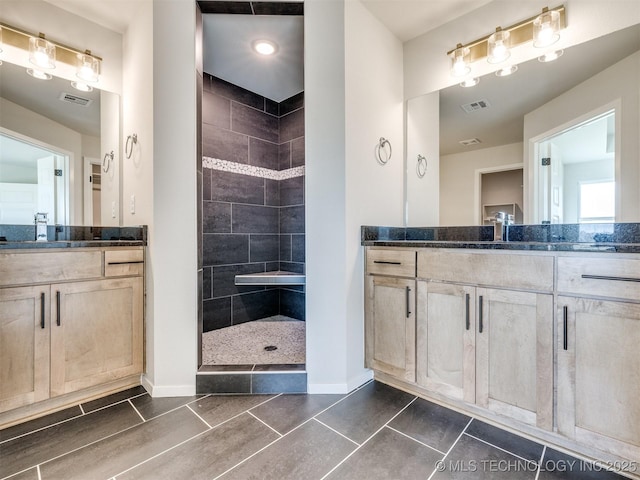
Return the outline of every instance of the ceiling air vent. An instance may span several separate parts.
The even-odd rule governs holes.
[[[470,139],[459,141],[460,144],[464,146],[468,146],[480,144],[482,142],[477,138],[473,138],[471,139]]]
[[[467,104],[461,105],[461,107],[466,113],[470,113],[490,107],[488,100],[484,99],[480,100],[478,100]]]
[[[73,94],[62,92],[59,99],[64,102],[72,103],[81,106],[88,107],[92,102],[92,100],[88,99]]]

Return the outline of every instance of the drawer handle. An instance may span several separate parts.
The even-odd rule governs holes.
[[[379,264],[397,265],[401,265],[403,263],[399,262],[391,261],[386,261],[374,260],[374,262],[372,263]]]
[[[466,330],[470,330],[470,309],[469,311],[470,305],[470,295],[466,294],[465,302],[466,306],[465,315],[465,320]]]
[[[563,348],[565,351],[568,350],[568,306],[563,306]]]
[[[56,305],[57,313],[56,322],[57,326],[61,326],[61,295],[60,291],[56,291]]]
[[[479,324],[479,328],[478,332],[481,333],[483,332],[483,297],[484,296],[480,295],[478,300],[479,304],[479,318],[478,316]]]
[[[408,286],[406,286],[406,318],[409,318],[412,312],[410,310],[410,296],[411,288]]]
[[[136,264],[141,264],[145,262],[142,260],[139,261],[131,261],[113,262],[108,262],[107,265],[117,265]]]
[[[45,327],[45,293],[43,292],[42,291],[40,300],[41,312],[41,320],[40,324],[42,329],[46,328]]]
[[[583,274],[580,278],[586,279],[609,280],[615,281],[636,282],[640,282],[640,278],[634,277],[625,277],[609,276],[593,275]]]

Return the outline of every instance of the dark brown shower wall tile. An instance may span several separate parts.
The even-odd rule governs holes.
[[[250,237],[250,262],[268,262],[277,260],[279,257],[279,245],[280,247],[279,235],[252,235]]]
[[[275,116],[279,116],[280,115],[279,110],[279,104],[276,102],[267,98],[265,98],[265,112]]]
[[[279,233],[279,228],[278,224],[279,216],[278,208],[267,206],[233,204],[232,209],[232,232],[237,233],[271,233],[275,234]],[[229,263],[242,263],[240,262],[226,262]]]
[[[245,373],[213,374],[196,374],[196,393],[203,394],[251,394],[251,372]]]
[[[301,206],[284,207],[280,208],[280,233],[298,233],[302,234],[305,233],[305,208],[302,204]]]
[[[253,137],[272,142],[278,143],[278,118],[258,110],[234,102],[232,105],[232,130],[241,134],[245,134]]]
[[[108,479],[205,431],[207,427],[195,414],[185,407],[179,409],[85,447],[40,466],[43,480],[52,479],[78,480],[95,479]]]
[[[236,203],[243,203],[259,205],[264,205],[264,179],[259,177],[215,170],[212,173],[212,190],[211,194],[212,200]]]
[[[203,275],[203,299],[210,299],[213,295],[212,290],[213,286],[212,271],[212,267],[203,267],[202,273]]]
[[[291,235],[282,234],[280,237],[280,261],[291,261],[292,252],[291,249]]]
[[[278,435],[258,420],[245,413],[216,428],[197,437],[174,449],[170,450],[122,475],[118,476],[116,480],[141,479],[158,480],[160,471],[165,479],[194,479],[201,478],[212,479],[228,470],[278,438]]]
[[[279,154],[278,144],[254,138],[249,138],[249,164],[255,166],[267,168],[273,170],[278,170]]]
[[[292,250],[291,259],[292,262],[305,262],[305,235],[299,234],[297,235],[292,235],[292,241],[291,246]]]
[[[279,314],[279,296],[277,290],[266,290],[264,291],[240,295],[232,297],[232,321],[234,325],[273,316]]]
[[[285,289],[280,289],[280,313],[294,319],[304,321],[305,319],[305,294]]]
[[[253,9],[255,15],[289,15],[302,16],[304,13],[304,6],[302,2],[270,2],[252,2]]]
[[[202,119],[203,123],[222,128],[222,129],[231,130],[231,101],[228,99],[204,90],[202,100]]]
[[[278,170],[285,170],[291,168],[291,142],[288,142],[279,144],[279,163]]]
[[[245,274],[260,273],[265,271],[264,263],[254,263],[250,264],[230,265],[217,267],[213,267],[213,297],[223,297],[256,291],[264,290],[264,286],[239,286],[235,285],[235,276]]]
[[[11,440],[0,445],[0,478],[16,473],[82,447],[86,445],[143,422],[128,402],[123,402],[112,406],[27,435]],[[63,475],[58,477],[51,477],[43,476],[43,478],[68,478]]]
[[[299,176],[282,180],[280,183],[280,205],[283,206],[300,205],[304,204],[304,176]]]
[[[264,97],[214,76],[211,76],[211,91],[217,94],[227,98],[235,102],[252,107],[259,110],[264,111]]]
[[[306,137],[302,136],[291,141],[291,167],[305,166],[305,138]]]
[[[207,124],[203,124],[202,131],[203,138],[202,142],[203,148],[203,156],[244,164],[248,164],[248,137],[245,135],[216,127]]]
[[[271,206],[280,206],[280,189],[279,180],[265,179],[265,204]]]
[[[202,183],[202,200],[205,201],[211,200],[211,185],[212,173],[213,171],[209,168],[203,168],[202,177],[203,178]]]
[[[249,250],[248,235],[224,234],[203,234],[203,265],[208,266],[247,263],[249,260]]]
[[[202,227],[204,233],[231,233],[231,203],[204,201],[202,211],[203,219]]]
[[[252,15],[253,13],[250,2],[244,1],[207,0],[198,0],[198,4],[203,14],[235,14]]]
[[[225,297],[203,301],[203,333],[226,327],[231,326],[231,297]]]
[[[279,142],[282,143],[304,136],[304,109],[300,109],[281,117],[280,118],[280,133]]]
[[[296,110],[304,107],[304,92],[301,92],[293,96],[280,102],[279,106],[280,116],[283,116]]]

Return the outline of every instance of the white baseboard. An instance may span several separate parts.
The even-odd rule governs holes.
[[[178,385],[156,386],[144,375],[142,375],[141,380],[142,385],[152,397],[156,398],[163,397],[171,397],[194,396],[196,393],[196,389],[195,385]]]
[[[361,386],[369,381],[373,378],[373,371],[369,370],[366,370],[359,375],[351,379],[347,383],[331,384],[317,384],[309,383],[307,387],[307,392],[310,394],[346,394]]]

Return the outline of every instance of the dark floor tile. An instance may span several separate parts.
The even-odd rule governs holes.
[[[265,205],[274,206],[280,206],[279,184],[279,180],[265,179]]]
[[[249,259],[249,235],[235,234],[203,234],[203,266],[209,266],[248,263]]]
[[[259,205],[263,205],[265,194],[263,178],[231,172],[226,172],[215,170],[212,174],[212,187],[211,196],[212,200],[237,203],[242,203]]]
[[[280,201],[281,206],[300,205],[304,204],[304,175],[282,180],[280,184]]]
[[[166,479],[211,479],[223,473],[270,443],[279,438],[276,433],[250,415],[245,413],[216,428],[197,437],[176,448],[169,451],[117,477],[117,480],[147,479],[151,480]]]
[[[427,479],[433,471],[437,461],[441,459],[443,455],[407,437],[387,428],[385,427],[326,478],[330,479],[359,480],[364,478],[368,480],[409,479]]]
[[[292,254],[291,261],[296,262],[305,262],[305,235],[292,235]]]
[[[284,207],[280,208],[280,233],[305,233],[305,206],[291,206],[289,207]]]
[[[192,412],[188,408],[184,407],[85,447],[40,466],[43,480],[64,478],[66,480],[107,479],[136,465],[206,430],[206,425]]]
[[[536,462],[540,460],[543,449],[542,445],[522,437],[474,419],[465,432],[467,434],[473,436],[498,447],[506,450],[520,457]]]
[[[320,415],[318,419],[356,442],[361,444],[411,402],[416,397],[378,382],[374,381],[367,384],[336,405]]]
[[[231,101],[228,99],[213,93],[204,90],[202,97],[202,121],[207,124],[223,128],[230,131],[231,127],[230,113],[231,111]]]
[[[268,206],[232,204],[232,231],[235,233],[244,233],[279,234],[279,209],[274,207]]]
[[[6,480],[40,480],[40,477],[38,476],[37,467],[36,469],[35,467],[30,469],[16,475],[10,477]]]
[[[499,449],[466,435],[462,435],[442,464],[442,468],[434,475],[433,479],[454,480],[534,480],[537,473],[537,464],[519,458]]]
[[[246,479],[281,480],[320,479],[326,474],[340,461],[355,449],[356,445],[322,425],[312,420],[271,445],[224,475],[222,479]]]
[[[266,403],[252,409],[250,412],[283,435],[329,407],[345,396],[343,395],[313,395],[302,394],[298,395],[281,395]]]
[[[117,403],[118,402],[144,394],[148,394],[145,388],[141,386],[137,386],[91,401],[82,404],[82,408],[86,414],[100,408]]]
[[[264,286],[241,286],[235,285],[235,276],[240,275],[264,272],[264,263],[251,263],[253,264],[230,265],[217,267],[213,267],[213,297],[221,297],[257,291],[264,290]]]
[[[154,398],[149,395],[142,395],[131,400],[134,406],[146,421],[155,417],[197,400],[200,396],[170,397],[164,397]]]
[[[235,374],[200,374],[196,375],[196,394],[251,394],[251,373],[237,373]]]
[[[268,235],[259,234],[257,235],[250,235],[250,262],[269,262],[279,260],[279,254],[280,240],[278,234]]]
[[[291,141],[291,166],[296,167],[305,165],[305,141],[304,137],[300,137]]]
[[[231,204],[225,202],[203,201],[202,216],[202,225],[203,233],[231,233]]]
[[[232,325],[231,316],[231,297],[224,297],[203,301],[203,332],[207,332],[222,328],[228,327]]]
[[[291,142],[287,142],[279,144],[279,170],[285,170],[291,168],[292,164],[291,163],[292,160],[291,155]]]
[[[202,124],[202,142],[203,156],[244,164],[248,164],[248,139],[247,135],[226,130],[207,124]]]
[[[624,480],[623,476],[605,470],[600,466],[587,462],[582,461],[574,457],[564,454],[547,447],[541,466],[538,480]],[[633,473],[638,473],[634,469]]]
[[[280,144],[299,137],[304,136],[304,109],[299,109],[280,118],[280,134],[279,138]]]
[[[211,426],[214,427],[250,409],[268,401],[272,401],[273,395],[211,395],[191,404],[190,407]]]
[[[304,92],[301,92],[282,101],[279,105],[279,110],[281,117],[295,110],[302,108],[304,105]]]
[[[234,325],[273,316],[279,314],[279,295],[277,290],[266,290],[262,291],[234,296],[232,299],[232,321]]]
[[[279,157],[279,149],[277,144],[254,138],[249,138],[249,164],[252,165],[278,171]]]
[[[253,394],[260,393],[289,393],[293,394],[298,393],[306,393],[307,389],[307,377],[306,372],[282,373],[261,372],[257,373],[255,371],[252,375],[251,391]]]
[[[0,478],[16,473],[79,448],[142,422],[139,416],[128,402],[123,402],[57,425],[9,441],[0,445]]]
[[[260,139],[272,142],[277,143],[279,138],[278,118],[264,112],[234,102],[232,105],[232,130],[236,132]]]
[[[63,421],[82,415],[82,412],[79,406],[73,406],[57,412],[19,424],[0,430],[0,442],[2,442],[33,431],[38,430]]]
[[[389,426],[409,436],[442,452],[446,453],[456,440],[469,422],[470,417],[419,398],[414,402],[389,424]]]

